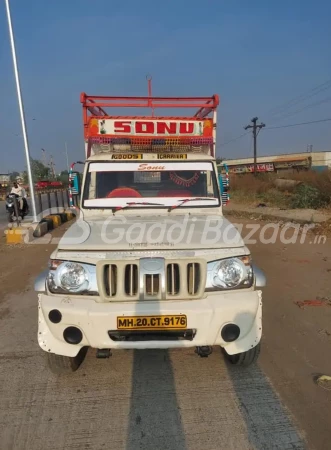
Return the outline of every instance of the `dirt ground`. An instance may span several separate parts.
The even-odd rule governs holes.
[[[245,370],[229,367],[216,347],[210,358],[202,359],[197,357],[192,349],[168,351],[118,351],[108,360],[97,360],[91,350],[81,369],[73,375],[57,377],[49,373],[45,365],[44,354],[37,345],[37,300],[33,288],[34,277],[45,268],[53,247],[49,245],[36,245],[6,246],[3,237],[0,241],[0,277],[2,294],[0,300],[0,449],[58,450],[62,449],[193,450],[246,449],[313,449],[322,450],[330,448],[331,432],[331,392],[316,385],[313,379],[319,374],[331,374],[331,307],[327,305],[331,295],[331,240],[318,244],[308,237],[304,244],[282,244],[279,240],[274,244],[255,244],[250,246],[255,262],[266,272],[268,284],[263,293],[263,347],[258,365]],[[317,298],[324,298],[323,306],[300,308],[295,302]],[[233,222],[246,224],[247,220],[233,219]],[[61,235],[65,226],[54,232]]]

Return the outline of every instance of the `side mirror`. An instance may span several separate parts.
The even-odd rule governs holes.
[[[72,191],[72,195],[79,195],[81,190],[80,177],[80,176],[79,172],[72,172],[70,176],[69,177],[69,185]]]

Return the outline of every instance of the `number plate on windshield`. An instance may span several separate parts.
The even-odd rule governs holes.
[[[187,319],[186,315],[161,315],[157,316],[127,316],[117,317],[117,329],[122,330],[152,329],[186,329],[187,325]]]

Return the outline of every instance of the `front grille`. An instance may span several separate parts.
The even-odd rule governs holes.
[[[109,262],[104,260],[97,263],[97,276],[100,299],[106,301],[131,301],[185,299],[201,298],[204,292],[206,280],[206,262],[203,260],[182,259],[172,260],[167,260],[159,257],[157,258],[142,258],[130,261],[126,260],[121,260]]]

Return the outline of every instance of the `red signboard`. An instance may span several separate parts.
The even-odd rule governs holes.
[[[153,120],[143,119],[125,119],[121,120],[111,119],[103,119],[91,118],[89,124],[89,136],[101,136],[99,135],[119,137],[122,136],[144,136],[167,137],[211,137],[213,130],[213,123],[212,119],[189,120],[165,120],[157,119]]]

